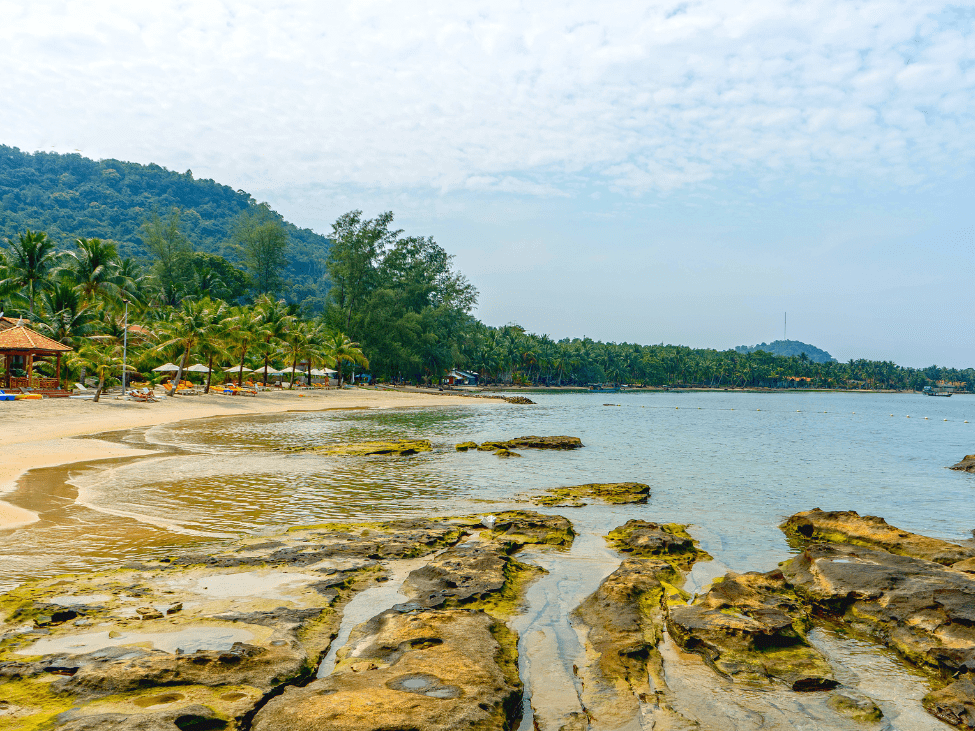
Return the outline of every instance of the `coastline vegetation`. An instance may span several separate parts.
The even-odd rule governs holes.
[[[337,369],[343,382],[367,370],[376,381],[435,384],[456,368],[476,373],[482,385],[575,386],[610,383],[649,386],[732,388],[814,388],[915,390],[941,382],[969,392],[975,387],[975,368],[905,368],[888,361],[857,360],[841,363],[805,354],[778,356],[759,347],[721,351],[674,345],[601,342],[586,338],[556,340],[512,324],[492,328],[472,316],[479,292],[452,266],[452,257],[430,237],[408,236],[393,227],[392,212],[368,220],[357,210],[338,217],[328,238],[294,226],[245,192],[156,166],[49,153],[27,153],[0,145],[0,232],[8,242],[0,248],[0,309],[76,350],[62,369],[66,384],[93,373],[103,382],[117,381],[121,374],[126,299],[129,303],[127,363],[136,370],[128,380],[150,381],[153,368],[168,360],[184,367],[198,361],[212,368],[291,368],[290,381],[322,365]]]

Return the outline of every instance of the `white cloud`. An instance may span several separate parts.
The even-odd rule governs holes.
[[[726,175],[854,175],[867,181],[909,185],[953,172],[972,159],[975,137],[969,109],[975,80],[972,19],[946,20],[948,6],[936,2],[898,1],[771,3],[755,0],[676,2],[495,2],[487,5],[441,2],[156,2],[94,2],[0,3],[0,141],[31,149],[50,148],[159,163],[241,186],[271,190],[296,184],[431,190],[488,190],[547,196],[573,191],[578,176],[637,193],[693,186]]]

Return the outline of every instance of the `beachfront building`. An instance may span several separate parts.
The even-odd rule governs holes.
[[[0,354],[4,368],[2,383],[4,389],[13,389],[28,388],[37,393],[50,396],[68,396],[71,392],[61,389],[60,381],[60,368],[62,355],[74,349],[57,342],[35,331],[23,324],[23,320],[4,317],[0,319]],[[37,362],[47,361],[54,357],[55,378],[43,377],[33,371]]]
[[[452,386],[457,385],[477,385],[477,374],[455,369],[448,374],[443,380],[443,384]]]

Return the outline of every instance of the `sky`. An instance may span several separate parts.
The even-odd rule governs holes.
[[[408,235],[433,235],[480,291],[477,315],[489,325],[515,324],[551,336],[724,348],[781,339],[788,312],[788,337],[821,346],[839,359],[888,359],[904,365],[975,367],[972,308],[975,255],[975,7],[922,0],[770,2],[766,0],[458,2],[128,1],[0,2],[0,144],[156,164],[246,190],[296,224],[327,235],[339,214],[360,208],[368,217],[390,209]]]

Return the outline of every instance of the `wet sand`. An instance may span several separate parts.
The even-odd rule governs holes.
[[[0,495],[14,489],[18,478],[27,470],[95,460],[137,456],[154,453],[129,447],[121,443],[81,437],[112,431],[153,426],[191,419],[211,417],[339,409],[381,409],[456,405],[460,396],[448,393],[408,393],[362,389],[347,389],[339,391],[262,392],[255,397],[235,397],[218,394],[164,398],[156,403],[139,403],[104,395],[98,404],[88,400],[64,399],[47,399],[40,401],[19,401],[0,404]],[[35,522],[39,517],[32,511],[0,501],[0,529],[7,529]],[[465,403],[496,406],[501,402],[485,399],[465,399]]]

